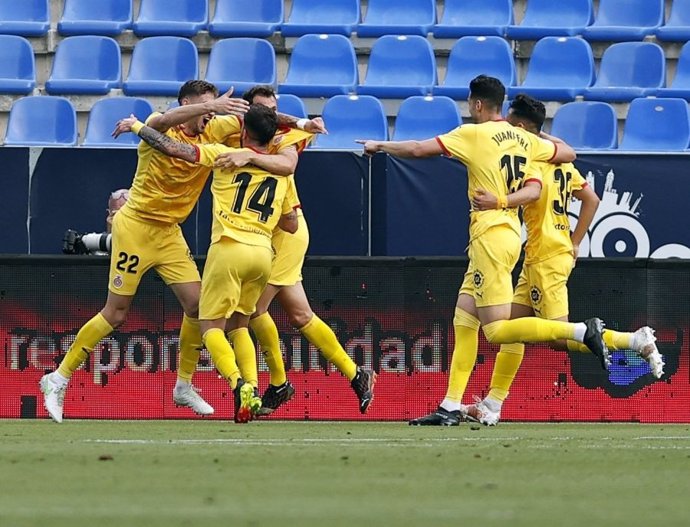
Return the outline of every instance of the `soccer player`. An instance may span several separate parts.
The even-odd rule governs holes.
[[[542,175],[542,192],[539,200],[523,206],[523,217],[527,231],[524,264],[514,294],[511,317],[518,318],[536,315],[546,319],[568,321],[568,301],[567,280],[576,261],[580,243],[588,231],[599,204],[599,199],[576,168],[570,163],[560,164],[538,163]],[[502,406],[521,363],[524,352],[524,343],[502,344],[494,366],[488,396],[474,404],[460,408],[467,419],[491,426],[498,423]],[[633,349],[648,362],[655,378],[663,376],[663,360],[656,346],[653,328],[645,326],[630,334],[605,329],[603,337],[609,349]],[[542,103],[526,95],[518,95],[511,104],[507,118],[509,123],[539,136],[545,117],[545,108]],[[457,415],[444,415],[443,402],[438,412],[416,420],[420,424],[438,425],[456,421]],[[567,212],[572,195],[582,202],[577,225],[571,235]],[[590,352],[583,344],[572,341],[551,343],[554,349]],[[480,209],[495,208],[495,196],[487,194],[474,203]]]
[[[209,351],[217,370],[229,383],[235,394],[235,422],[247,422],[260,407],[262,401],[254,395],[254,387],[240,376],[233,347],[226,338],[224,331],[227,322],[233,331],[246,330],[251,315],[271,273],[272,259],[271,236],[276,227],[295,233],[298,227],[296,193],[287,191],[294,181],[289,178],[278,177],[252,165],[231,170],[221,170],[214,174],[211,188],[214,199],[213,221],[211,242],[202,279],[199,315],[203,342]],[[122,127],[128,126],[152,147],[170,156],[212,167],[219,153],[231,151],[229,147],[220,144],[206,145],[192,145],[178,142],[130,118]],[[245,116],[242,131],[242,145],[264,155],[279,125],[275,110],[260,105],[252,105]]]
[[[563,142],[544,139],[513,126],[503,120],[500,113],[506,90],[498,79],[481,75],[470,82],[469,111],[475,124],[464,125],[440,136],[422,141],[362,141],[366,155],[383,152],[394,156],[420,158],[445,154],[460,159],[468,168],[468,194],[471,201],[489,191],[498,197],[495,210],[476,210],[473,205],[470,215],[469,266],[459,293],[453,321],[455,340],[451,369],[458,372],[450,377],[453,385],[448,388],[451,393],[463,393],[476,360],[478,348],[478,332],[480,324],[489,343],[537,342],[570,339],[582,342],[598,356],[607,359],[608,352],[602,336],[603,324],[597,317],[578,324],[532,317],[510,320],[513,292],[511,272],[519,257],[521,246],[518,207],[537,200],[541,192],[541,176],[534,168],[534,162],[547,161],[555,163],[572,162],[575,158],[575,152]],[[460,400],[444,399],[444,410],[460,413]]]
[[[268,415],[293,397],[295,390],[287,378],[280,346],[278,330],[268,310],[273,299],[277,298],[281,306],[287,314],[291,325],[299,330],[350,382],[352,388],[358,398],[360,413],[365,414],[373,398],[373,392],[376,375],[373,371],[359,368],[342,347],[332,329],[313,312],[302,284],[302,268],[309,241],[309,232],[301,207],[297,211],[299,229],[293,234],[281,229],[274,230],[272,242],[275,253],[271,275],[250,322],[250,327],[257,337],[270,372],[269,384],[262,397],[261,415]],[[310,133],[308,138],[298,129],[281,127],[272,143],[282,149],[290,147],[300,153],[314,137]],[[227,335],[237,343],[238,362],[244,378],[249,381],[258,382],[255,361],[251,361],[244,353],[240,354],[240,348],[255,351],[248,335],[241,335],[238,343],[237,333]],[[277,107],[275,92],[271,86],[256,86],[242,96],[251,104],[261,104],[276,111]],[[232,161],[236,162],[241,153],[237,153]],[[229,167],[237,166],[233,162]]]

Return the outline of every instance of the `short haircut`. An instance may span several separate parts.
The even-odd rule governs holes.
[[[247,112],[244,116],[244,126],[249,136],[263,146],[267,144],[274,136],[278,127],[278,121],[276,113],[272,109],[260,104],[252,104]]]
[[[511,114],[520,119],[525,120],[535,125],[538,131],[540,131],[546,118],[546,112],[545,105],[541,102],[525,94],[518,94],[510,105]]]
[[[212,93],[216,98],[219,93],[217,87],[213,84],[203,80],[191,80],[184,83],[181,87],[178,94],[178,103],[181,105],[184,98],[191,96],[199,96],[208,93]]]
[[[253,104],[254,97],[259,96],[267,98],[276,98],[276,93],[273,87],[269,85],[256,85],[249,90],[244,93],[242,98],[251,104]]]
[[[501,106],[505,97],[505,87],[499,79],[483,75],[479,75],[470,82],[470,97],[478,99],[484,103],[499,109]]]

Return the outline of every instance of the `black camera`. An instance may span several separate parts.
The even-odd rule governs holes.
[[[112,235],[109,233],[89,233],[81,234],[73,230],[69,229],[65,231],[63,238],[63,248],[62,250],[64,254],[76,254],[80,255],[87,254],[108,254],[111,249],[111,239]]]

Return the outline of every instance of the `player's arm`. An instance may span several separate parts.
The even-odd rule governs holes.
[[[370,156],[378,152],[384,152],[397,157],[406,158],[423,158],[442,155],[445,154],[441,144],[434,138],[421,141],[386,141],[364,140],[357,140],[356,142],[364,145],[364,154]]]
[[[246,149],[230,152],[223,153],[218,156],[214,164],[214,168],[219,168],[227,170],[231,170],[242,167],[248,164],[256,166],[276,176],[288,176],[295,173],[298,160],[298,154],[295,146],[290,146],[275,154],[262,154]]]
[[[298,223],[296,211],[294,209],[287,214],[282,214],[278,222],[277,226],[281,229],[291,234],[293,234],[297,231],[298,227]]]
[[[150,119],[147,125],[163,133],[170,128],[177,126],[193,118],[208,114],[226,114],[242,116],[246,113],[249,107],[249,103],[243,99],[239,98],[232,98],[233,87],[229,91],[211,101],[196,104],[182,105],[167,111]]]
[[[550,163],[555,164],[566,163],[574,161],[576,158],[576,153],[574,149],[564,141],[558,137],[552,136],[542,131],[539,135],[541,138],[550,141],[555,144],[555,151],[553,156],[549,161]]]
[[[525,182],[524,186],[515,192],[508,194],[503,201],[492,193],[484,189],[477,189],[472,198],[472,210],[486,210],[510,208],[514,208],[531,203],[539,199],[541,191],[541,183],[536,180],[530,180]]]
[[[297,128],[313,133],[327,134],[328,133],[323,120],[320,116],[313,119],[300,118],[283,113],[277,112],[278,124],[282,126],[286,126],[292,128]]]
[[[572,195],[582,202],[576,226],[571,235],[571,239],[573,246],[573,252],[575,260],[578,258],[579,246],[582,240],[588,231],[591,225],[599,205],[600,200],[596,193],[592,190],[590,186],[584,186],[582,189],[574,191]]]
[[[143,140],[153,148],[172,157],[175,157],[193,163],[197,162],[199,157],[199,151],[195,146],[175,141],[166,135],[137,120],[136,116],[132,115],[128,118],[118,121],[116,129],[119,133],[130,132],[137,134]]]

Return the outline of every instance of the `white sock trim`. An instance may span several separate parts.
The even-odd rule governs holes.
[[[582,323],[574,323],[575,329],[573,340],[575,340],[578,342],[582,343],[584,339],[587,328],[585,322],[580,322]]]
[[[461,403],[457,401],[453,401],[447,398],[444,398],[440,405],[442,408],[450,412],[451,411],[459,411],[461,407]]]

